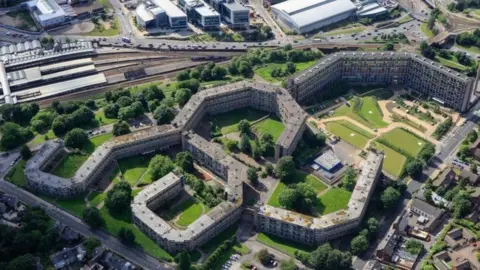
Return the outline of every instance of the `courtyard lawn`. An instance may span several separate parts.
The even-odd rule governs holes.
[[[259,68],[254,71],[255,73],[256,74],[265,80],[269,82],[280,82],[286,77],[273,77],[272,78],[271,73],[274,68],[280,68],[284,71],[286,68],[286,63],[271,63]],[[294,63],[296,66],[296,72],[299,72],[304,70],[310,67],[318,61],[314,60],[312,61],[298,63]]]
[[[259,242],[278,250],[287,254],[295,258],[295,251],[299,251],[309,253],[316,249],[312,246],[311,246],[282,238],[277,236],[264,233],[259,233],[256,240]]]
[[[422,23],[421,25],[421,29],[424,34],[428,37],[430,38],[435,36],[435,34],[429,29],[428,28],[427,23]]]
[[[8,182],[12,183],[19,187],[26,187],[26,184],[24,172],[26,161],[22,159],[20,159],[18,163],[9,171],[5,178]]]
[[[321,195],[316,206],[317,212],[321,215],[325,215],[329,213],[335,212],[342,209],[346,209],[351,196],[352,192],[342,188],[330,188],[325,194]]]
[[[375,148],[378,150],[383,150],[385,153],[383,165],[383,170],[387,172],[389,174],[395,177],[399,177],[403,170],[403,168],[407,160],[407,158],[403,155],[384,145],[377,142],[375,144]]]
[[[105,200],[107,193],[108,192],[100,192],[94,191],[90,193],[88,197],[88,200],[91,206],[97,207],[99,205]]]
[[[358,148],[363,149],[368,142],[371,137],[364,136],[364,134],[370,134],[361,128],[362,132],[358,132],[359,128],[349,123],[349,124],[355,127],[355,129],[351,129],[349,125],[349,127],[334,121],[326,123],[328,131],[339,137],[343,140],[349,143]]]
[[[301,172],[297,171],[296,174],[295,179],[293,179],[288,183],[299,183],[304,182],[309,184],[314,188],[318,195],[319,192],[320,193],[326,189],[327,189],[327,186],[317,178],[315,176]],[[269,199],[267,204],[276,207],[281,207],[281,206],[278,200],[278,196],[283,190],[287,188],[287,184],[282,181],[280,181]]]
[[[258,137],[261,137],[261,134],[270,133],[273,137],[273,141],[276,142],[284,130],[284,126],[280,119],[274,116],[271,116],[259,122],[254,125],[253,128]]]
[[[467,67],[459,63],[452,57],[452,60],[446,59],[436,55],[435,60],[443,65],[448,67],[454,69],[462,71],[466,69]]]
[[[209,254],[212,252],[226,240],[235,235],[237,230],[238,230],[239,224],[235,223],[213,238],[202,246],[200,248],[204,253]]]
[[[420,138],[400,128],[396,128],[382,135],[380,138],[384,139],[392,144],[397,146],[402,149],[408,153],[414,158],[421,150],[424,146],[426,142],[425,140]]]
[[[125,158],[117,161],[124,180],[128,182],[131,186],[135,186],[139,179],[146,173],[151,158],[144,156],[132,156],[134,157]]]
[[[104,113],[104,109],[102,108],[101,108],[96,111],[95,112],[95,119],[101,124],[99,125],[104,125],[113,124],[117,122],[119,120],[115,118],[114,119],[110,118],[107,118]]]
[[[251,123],[259,119],[268,115],[268,112],[263,111],[249,108],[239,109],[235,110],[225,113],[213,116],[212,118],[213,125],[217,127],[221,132],[222,134],[226,134],[238,131],[238,124],[241,120],[246,119]]]
[[[169,209],[166,214],[166,219],[171,220],[178,216],[178,219],[174,222],[181,227],[185,227],[189,225],[199,218],[203,213],[205,207],[205,211],[207,209],[206,205],[204,208],[203,204],[197,201],[192,197],[191,197],[173,208]]]
[[[132,221],[132,217],[130,212],[124,213],[123,215],[116,217],[112,216],[104,206],[100,211],[102,216],[105,221],[105,228],[111,235],[117,236],[120,229],[123,228],[131,229],[135,235],[135,241],[144,251],[157,258],[163,260],[172,261],[173,257],[168,253],[160,247],[153,241],[140,231],[137,227],[133,225]]]
[[[383,119],[383,115],[377,104],[378,104],[376,100],[372,97],[368,96],[363,98],[363,103],[360,111],[359,114],[368,121],[372,123],[373,126],[378,127],[384,127],[388,126],[388,123],[384,122]]]
[[[74,176],[76,172],[83,164],[88,158],[91,153],[99,146],[112,137],[112,133],[109,133],[90,138],[90,142],[83,149],[87,154],[72,153],[68,154],[63,158],[59,164],[51,173],[57,176],[65,178],[69,178]]]

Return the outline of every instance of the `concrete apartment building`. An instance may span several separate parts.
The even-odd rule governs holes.
[[[376,185],[381,174],[384,155],[383,153],[378,153],[370,152],[361,166],[362,171],[357,181],[349,202],[347,209],[342,210],[318,217],[314,217],[287,210],[266,205],[261,206],[255,213],[255,225],[258,230],[302,243],[313,245],[318,245],[330,240],[346,235],[359,228]]]
[[[389,83],[402,84],[408,89],[431,98],[441,104],[461,112],[466,111],[469,107],[475,80],[416,54],[404,52],[339,52],[324,57],[310,68],[289,79],[287,88],[293,97],[299,102],[304,102],[318,93],[326,90],[328,86],[340,80],[356,83]]]

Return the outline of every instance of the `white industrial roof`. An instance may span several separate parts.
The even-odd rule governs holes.
[[[365,5],[358,10],[357,13],[358,15],[363,16],[369,16],[377,14],[379,14],[387,12],[386,8],[382,7],[377,3],[370,3],[366,5]]]
[[[202,6],[194,9],[199,13],[199,14],[205,17],[208,16],[219,16],[220,14],[212,8],[204,5],[205,6]]]
[[[351,12],[356,10],[357,8],[350,0],[304,0],[300,1],[294,0],[289,0],[272,6],[272,8],[286,14],[290,17],[292,22],[296,24],[299,28],[313,24],[317,22],[325,20],[350,11]]]
[[[152,12],[147,8],[145,4],[141,3],[143,4],[138,5],[136,9],[136,12],[139,17],[145,22],[151,21],[155,19]]]
[[[67,16],[64,10],[53,0],[32,0],[27,3],[31,7],[36,7],[38,11],[37,15],[38,17],[41,21],[44,21],[57,17]]]
[[[179,8],[169,0],[153,0],[153,1],[156,5],[164,10],[169,17],[186,17],[186,14]]]

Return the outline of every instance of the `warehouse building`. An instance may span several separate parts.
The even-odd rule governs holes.
[[[474,79],[443,66],[431,60],[412,53],[402,52],[374,52],[370,53],[360,52],[339,52],[320,59],[315,65],[288,80],[288,90],[298,102],[303,102],[328,89],[329,86],[341,80],[356,83],[388,83],[402,84],[408,89],[428,97],[445,106],[464,113],[470,106],[470,99],[473,93]]]
[[[356,15],[357,8],[350,0],[307,0],[303,1],[289,0],[275,5],[274,4],[271,8],[274,18],[298,33],[306,33],[343,20]]]
[[[250,21],[250,16],[249,18],[250,11],[249,9],[241,5],[234,0],[207,0],[207,4],[208,3],[217,11],[221,14],[223,21],[227,24],[232,28],[237,29],[244,29],[248,28]]]
[[[51,28],[62,24],[66,22],[67,18],[67,14],[58,3],[54,0],[32,0],[27,2],[27,6],[32,16],[39,27],[44,28]]]
[[[136,9],[136,19],[138,24],[145,28],[158,27],[183,28],[187,28],[187,15],[179,8],[169,0],[151,0],[138,5]]]
[[[217,29],[220,25],[220,14],[211,7],[204,2],[200,0],[179,0],[178,2],[180,6],[184,9],[185,13],[187,14],[188,20],[196,25],[200,26],[204,29]]]

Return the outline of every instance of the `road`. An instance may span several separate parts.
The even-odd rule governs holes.
[[[124,257],[131,262],[145,269],[174,269],[173,267],[167,264],[161,263],[138,248],[134,248],[123,245],[118,239],[101,230],[92,230],[79,219],[54,206],[47,202],[24,190],[0,178],[0,189],[9,194],[15,196],[24,203],[31,206],[38,206],[44,209],[50,217],[65,224],[74,230],[88,237],[97,237],[106,247]]]

